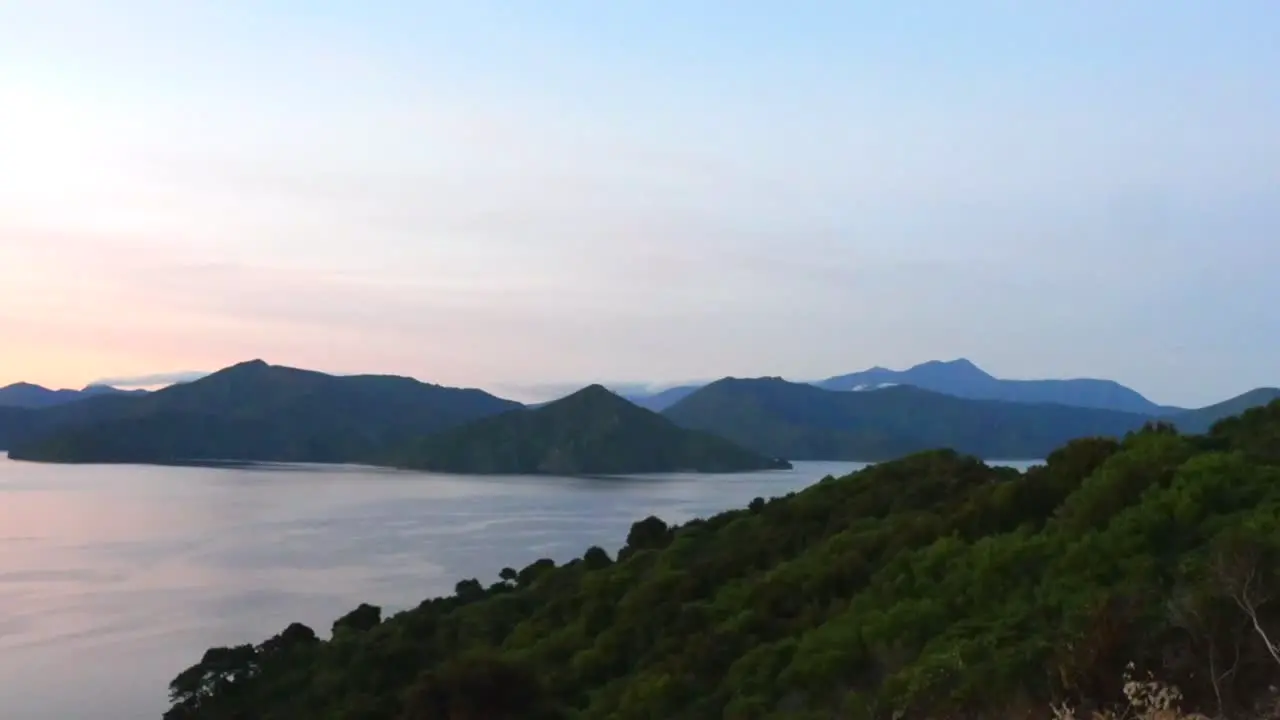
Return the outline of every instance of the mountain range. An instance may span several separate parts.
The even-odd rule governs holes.
[[[1260,388],[1217,404],[1193,410],[1158,407],[1154,412],[1131,412],[1067,404],[966,398],[910,385],[888,383],[856,391],[828,390],[814,384],[789,382],[781,378],[725,379],[704,386],[663,411],[679,425],[715,433],[761,453],[796,460],[834,460],[879,461],[933,448],[949,448],[987,459],[1016,460],[1041,459],[1047,451],[1075,438],[1091,436],[1119,437],[1152,422],[1168,423],[1187,433],[1205,433],[1218,421],[1280,398],[1280,389]]]
[[[388,446],[489,415],[521,407],[519,403],[495,397],[480,390],[448,388],[398,376],[338,376],[271,365],[259,360],[238,364],[201,379],[139,396],[103,396],[32,412],[26,435],[10,446],[11,458],[69,462],[167,462],[197,460],[225,460],[323,462],[369,462]]]
[[[876,367],[861,372],[833,377],[813,384],[824,389],[843,391],[872,389],[889,385],[907,385],[963,398],[1028,403],[1048,403],[1156,415],[1168,414],[1181,409],[1160,406],[1133,390],[1114,381],[1088,378],[1073,379],[1021,380],[999,379],[982,370],[969,360],[962,358],[950,361],[931,361],[900,371]]]
[[[712,432],[764,453],[796,460],[880,461],[935,448],[948,448],[987,459],[1039,459],[1071,439],[1089,436],[1122,436],[1152,420],[1146,415],[1055,404],[1035,404],[961,398],[905,385],[860,392],[838,392],[776,378],[728,379],[709,384],[668,409],[665,414],[680,425]]]
[[[636,473],[703,469],[705,471],[778,467],[780,459],[878,461],[940,446],[990,459],[1042,459],[1047,451],[1079,436],[1119,437],[1155,420],[1175,425],[1184,432],[1205,433],[1218,420],[1280,397],[1280,389],[1262,388],[1195,411],[1155,405],[1133,391],[1106,380],[998,381],[967,361],[925,363],[900,373],[878,368],[816,383],[789,382],[780,378],[724,379],[703,386],[683,386],[629,402],[598,385],[533,408],[477,390],[427,384],[407,377],[377,375],[337,376],[268,364],[258,359],[155,392],[81,391],[77,399],[48,404],[49,395],[33,394],[25,385],[8,397],[27,396],[27,406],[0,406],[0,447],[16,459],[54,462],[134,462],[243,461],[366,463],[453,472]],[[30,397],[45,397],[45,405],[30,406]],[[1132,411],[1097,405],[1144,407]]]
[[[30,383],[20,382],[0,388],[0,407],[13,407],[35,409],[51,407],[102,395],[125,394],[145,394],[146,390],[124,390],[104,385],[91,385],[79,390],[64,389],[54,390]]]
[[[929,361],[904,370],[893,370],[877,366],[863,371],[840,375],[808,383],[822,389],[836,391],[863,391],[881,389],[895,385],[908,385],[962,398],[1029,403],[1052,403],[1151,415],[1165,415],[1178,412],[1181,408],[1162,406],[1149,400],[1136,391],[1111,380],[1086,378],[1074,379],[1016,380],[997,378],[981,369],[970,360],[962,358],[950,361]],[[700,389],[706,384],[685,384],[651,393],[630,393],[625,396],[636,404],[661,412]]]
[[[10,455],[13,459],[70,463],[163,463],[233,461],[364,463],[457,473],[586,474],[688,471],[719,472],[790,467],[786,462],[765,458],[717,436],[685,429],[596,385],[535,410],[478,390],[448,388],[394,376],[338,376],[272,365],[257,360],[235,365],[201,379],[139,396],[106,396],[44,409],[0,408],[0,434],[10,434]]]

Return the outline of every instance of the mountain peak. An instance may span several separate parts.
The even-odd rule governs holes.
[[[541,406],[536,411],[554,411],[568,409],[601,408],[619,405],[625,405],[629,407],[637,407],[631,402],[600,384],[591,384],[569,395]]]
[[[9,407],[38,408],[54,405],[78,397],[77,393],[66,391],[56,391],[34,384],[23,382],[18,382],[0,389],[0,406]]]
[[[92,383],[79,390],[83,394],[106,394],[130,392],[107,384]]]
[[[39,391],[52,392],[49,389],[36,384],[20,381],[6,386],[0,387],[0,391],[10,390],[13,391]]]
[[[790,467],[785,461],[766,458],[722,438],[681,428],[665,417],[637,405],[601,385],[595,383],[558,400],[530,410],[497,415],[423,439],[401,454],[395,463],[408,468],[454,473],[555,474],[623,474],[685,471],[698,472],[732,472]]]
[[[983,370],[967,358],[960,357],[950,360],[930,360],[900,371],[874,368],[860,372],[832,377],[812,384],[827,390],[844,391],[869,389],[889,383],[913,386],[962,398],[996,400],[1034,404],[1046,403],[1156,415],[1167,411],[1133,390],[1114,381],[1085,378],[1053,380],[1022,380],[1000,379]]]
[[[267,362],[261,359],[253,359],[238,363],[226,368],[228,370],[259,370],[272,367]]]
[[[215,381],[221,378],[242,376],[243,375],[258,374],[273,367],[258,358],[233,364],[215,371],[189,384],[198,384],[204,381]]]
[[[933,360],[918,364],[908,369],[907,373],[924,370],[944,370],[956,373],[965,373],[975,375],[981,375],[988,378],[994,377],[984,371],[969,359],[963,357],[947,361]]]

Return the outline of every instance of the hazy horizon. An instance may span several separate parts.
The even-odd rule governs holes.
[[[22,380],[53,387],[223,367],[250,358],[338,373],[387,373],[496,391],[589,382],[666,384],[729,375],[814,379],[867,368],[967,357],[999,378],[1101,377],[1121,382],[1160,403],[1197,407],[1280,381],[1280,293],[1271,276],[1280,264],[1280,81],[1272,2],[1077,4],[815,2],[797,6],[720,2],[391,2],[10,0],[0,10],[0,386]]]
[[[729,376],[718,376],[670,381],[651,381],[595,379],[520,383],[501,383],[473,386],[504,398],[526,403],[540,403],[564,397],[593,384],[605,385],[614,392],[626,396],[638,396],[654,394],[673,388],[704,385]],[[195,381],[224,368],[211,371],[188,371],[124,377],[102,377],[82,385],[67,388],[47,387],[52,390],[77,390],[95,386],[109,386],[125,390],[142,389],[153,391],[177,384]],[[786,377],[789,382],[804,383],[817,382],[848,373],[838,372],[824,377]],[[1030,377],[1026,378],[999,378],[1003,380],[1068,380],[1085,378],[1051,378]],[[736,377],[776,377],[776,374],[758,373]],[[337,375],[390,374],[394,373],[361,372],[357,373],[332,373]],[[1147,399],[1161,405],[1171,406],[1159,398],[1147,396]],[[1208,405],[1231,399],[1234,395],[1217,399]],[[860,372],[876,368],[858,368],[850,372]],[[1249,388],[1239,394],[1271,385]],[[324,372],[324,368],[299,368]],[[10,384],[0,379],[0,389]],[[424,382],[432,382],[431,378],[415,378]],[[906,370],[910,368],[905,366],[887,369]],[[949,360],[970,360],[964,357]],[[1199,406],[1182,406],[1191,409]],[[274,366],[280,364],[266,361]],[[1106,380],[1110,378],[1092,378]]]

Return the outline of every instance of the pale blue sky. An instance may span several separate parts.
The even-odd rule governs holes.
[[[356,2],[7,0],[0,4],[0,329],[6,337],[0,383],[21,379],[69,386],[106,376],[214,368],[252,357],[336,372],[391,372],[518,395],[538,384],[778,374],[799,379],[962,356],[1006,377],[1102,376],[1121,380],[1160,402],[1202,405],[1280,378],[1280,4],[1266,2],[771,2]]]

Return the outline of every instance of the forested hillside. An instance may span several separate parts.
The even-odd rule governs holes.
[[[141,396],[109,395],[54,407],[36,414],[21,440],[10,447],[14,459],[71,463],[156,463],[210,460],[305,462],[370,462],[390,446],[522,406],[478,390],[443,387],[396,376],[339,376],[251,361],[235,365],[200,379]]]
[[[675,472],[733,472],[790,468],[787,461],[762,456],[712,434],[682,428],[659,414],[637,406],[599,385],[594,385],[536,409],[520,408],[407,443],[383,460],[386,464],[415,469],[466,474],[629,474]]]
[[[0,406],[0,451],[8,450],[11,445],[24,439],[28,432],[31,424],[32,411],[26,408],[6,407]]]
[[[1144,415],[1056,404],[1037,404],[961,398],[911,386],[898,386],[863,392],[836,392],[774,378],[737,379],[727,378],[708,385],[667,409],[664,414],[679,425],[720,435],[758,453],[795,460],[882,461],[936,448],[948,448],[987,459],[1040,459],[1071,439],[1096,436],[1120,437],[1154,419]]]
[[[378,607],[362,606],[335,623],[330,641],[297,624],[261,644],[214,649],[173,680],[170,719],[498,720],[520,718],[647,719],[658,718],[1045,718],[1106,708],[1132,718],[1145,688],[1125,682],[1153,677],[1168,704],[1213,715],[1250,718],[1280,677],[1280,478],[1280,406],[1279,402],[1220,423],[1206,436],[1180,436],[1168,425],[1151,425],[1121,440],[1083,439],[1068,443],[1023,475],[944,450],[923,453],[818,484],[805,491],[672,528],[652,517],[635,523],[616,561],[598,547],[560,568],[548,559],[485,581],[459,581],[456,593],[384,620]]]
[[[1196,409],[1186,411],[1168,416],[1167,420],[1175,425],[1180,431],[1192,433],[1204,433],[1221,419],[1238,415],[1254,407],[1264,406],[1275,400],[1280,399],[1280,388],[1257,388],[1222,402]]]

